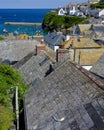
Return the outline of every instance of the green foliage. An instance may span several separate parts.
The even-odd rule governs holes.
[[[2,64],[4,65],[0,65],[0,94],[1,92],[0,97],[0,104],[2,104],[4,106],[8,106],[10,101],[8,101],[12,98],[11,97],[9,93],[14,90],[15,90],[15,87],[18,86],[20,95],[23,96],[24,90],[25,89],[27,88],[25,87],[24,86],[24,85],[22,81],[23,81],[22,76],[18,73],[20,72],[18,72],[8,65]]]
[[[24,84],[22,75],[17,71],[8,65],[4,64],[0,64],[0,105],[4,107],[5,108],[3,112],[3,113],[1,113],[1,115],[2,117],[4,112],[5,116],[6,116],[6,112],[8,112],[8,116],[12,114],[10,112],[9,110],[13,100],[13,94],[15,90],[16,86],[18,86],[19,101],[19,105],[21,105],[21,101],[23,100],[24,93],[26,92],[27,86],[28,85]],[[11,122],[11,118],[7,117],[5,118],[9,118],[8,119],[7,123],[6,120],[3,120],[2,123],[3,127],[2,125],[2,129],[1,129],[1,125],[0,127],[0,130],[4,130],[7,130],[4,125],[4,124],[8,124],[6,125],[9,126],[9,122]],[[21,112],[21,109],[20,110]],[[13,117],[13,114],[12,115]]]
[[[10,103],[7,102],[11,99],[11,97],[9,93],[14,91],[16,87],[17,86],[18,86],[19,94],[19,99],[22,99],[25,92],[27,88],[27,85],[23,83],[23,79],[21,74],[17,71],[13,69],[13,68],[8,65],[4,64],[0,65],[0,94],[1,92],[0,97],[0,104],[4,105],[2,106],[6,106]]]
[[[55,12],[51,12],[45,15],[47,16],[44,17],[43,24],[43,28],[44,30],[44,25],[48,25],[49,27],[62,28],[66,28],[70,27],[75,24],[80,24],[78,23],[82,24],[80,23],[86,23],[86,20],[88,19],[74,16],[58,16],[56,12],[54,13]]]
[[[104,7],[104,2],[98,2],[100,3],[92,4],[89,6],[92,8],[98,8],[103,9]]]
[[[10,109],[6,108],[7,107],[0,106],[0,130],[8,130],[10,128],[12,119],[12,111],[11,113]]]
[[[0,35],[0,40],[4,40],[5,39],[1,36]]]

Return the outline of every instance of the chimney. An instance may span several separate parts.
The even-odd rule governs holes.
[[[36,45],[36,56],[37,54],[37,53],[41,51],[45,51],[46,49],[46,47],[43,40],[41,40],[40,44]]]
[[[44,39],[41,39],[40,43],[43,45],[44,43]]]
[[[67,49],[58,49],[56,52],[56,61],[58,62],[62,62],[68,59],[69,59],[69,50]]]

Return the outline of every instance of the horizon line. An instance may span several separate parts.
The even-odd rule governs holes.
[[[0,8],[1,9],[58,9],[56,8]]]

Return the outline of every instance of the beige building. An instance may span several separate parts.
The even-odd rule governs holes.
[[[102,45],[100,45],[93,40],[93,39],[82,37],[72,37],[71,39],[63,43],[63,48],[69,48],[70,53],[70,57],[72,61],[74,61],[79,64],[85,66],[90,66],[94,64],[95,64],[102,54],[104,54],[104,46]]]

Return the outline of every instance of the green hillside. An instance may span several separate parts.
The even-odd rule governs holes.
[[[89,6],[92,8],[97,8],[104,9],[104,2],[98,2],[100,3],[92,4]]]
[[[60,29],[65,29],[72,26],[72,25],[77,24],[82,24],[86,23],[87,19],[85,18],[83,18],[75,16],[68,16],[70,15],[63,16],[59,16],[58,17],[57,12],[50,12],[49,14],[48,12],[44,18],[42,25],[42,26],[44,30],[49,30],[47,31],[51,30],[56,29],[62,28]]]

